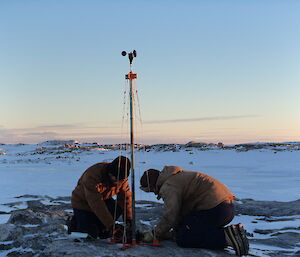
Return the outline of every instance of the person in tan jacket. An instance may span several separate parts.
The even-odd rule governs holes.
[[[153,230],[143,234],[143,241],[150,242],[156,239],[165,239],[172,235],[179,246],[184,247],[193,247],[213,249],[223,249],[227,246],[233,247],[237,255],[247,255],[249,248],[249,244],[242,224],[239,224],[223,227],[233,220],[235,212],[234,200],[235,196],[226,186],[216,179],[204,173],[193,171],[186,171],[177,166],[165,166],[161,172],[154,169],[146,170],[140,180],[142,190],[146,192],[152,192],[158,195],[158,199],[162,198],[164,202],[164,213],[157,225]]]
[[[78,181],[77,185],[72,193],[71,202],[74,214],[69,227],[69,233],[74,231],[88,233],[89,237],[94,238],[106,238],[112,236],[112,229],[115,221],[122,213],[124,221],[130,224],[132,219],[132,196],[128,182],[128,178],[131,165],[129,159],[123,156],[119,156],[110,163],[103,162],[95,164],[88,168],[82,175]],[[117,196],[117,202],[112,197]]]

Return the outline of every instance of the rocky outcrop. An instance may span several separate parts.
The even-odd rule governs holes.
[[[258,201],[251,199],[243,199],[241,200],[236,202],[236,204],[237,214],[241,214],[255,216],[263,216],[267,217],[274,216],[278,217],[279,216],[300,215],[300,199],[295,201],[288,202],[268,201]]]
[[[168,241],[161,241],[163,247],[158,248],[149,246],[137,246],[124,251],[120,251],[121,244],[113,245],[109,244],[104,240],[97,240],[91,241],[83,239],[75,241],[67,233],[65,225],[66,220],[71,214],[70,197],[65,197],[53,198],[45,196],[22,196],[17,199],[22,201],[23,205],[28,207],[24,209],[11,211],[11,215],[7,223],[0,225],[0,252],[9,256],[26,256],[30,257],[35,256],[52,256],[56,257],[69,256],[75,257],[88,256],[155,256],[159,257],[172,256],[233,256],[233,250],[216,251],[201,249],[191,249],[179,248],[174,242]],[[251,238],[251,256],[290,256],[299,254],[297,246],[300,239],[300,226],[295,226],[272,229],[255,229],[254,234],[263,236]],[[237,202],[237,214],[250,215],[255,215],[253,222],[264,222],[266,223],[290,220],[299,220],[300,208],[300,200],[286,203],[274,202],[256,201],[249,199],[244,199]],[[137,227],[139,230],[144,231],[151,229],[156,223],[163,211],[162,204],[148,201],[138,201],[136,205]],[[16,206],[19,202],[6,204],[6,206]],[[266,250],[264,246],[271,246],[272,250]],[[47,201],[48,205],[43,203]]]

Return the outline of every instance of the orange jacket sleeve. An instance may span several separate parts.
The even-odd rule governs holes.
[[[124,215],[123,213],[124,220],[129,221],[127,220],[132,220],[132,194],[130,190],[130,185],[129,187],[128,179],[126,179],[124,183],[123,183],[117,196],[118,205],[124,210]]]

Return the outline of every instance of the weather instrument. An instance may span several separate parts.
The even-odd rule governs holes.
[[[137,74],[132,72],[132,66],[133,60],[137,55],[136,49],[131,52],[127,53],[126,51],[122,51],[122,56],[124,56],[128,55],[129,60],[130,64],[130,69],[129,73],[125,75],[125,79],[129,80],[130,92],[129,90],[130,102],[130,137],[131,159],[131,175],[132,205],[132,244],[136,244],[136,231],[135,216],[136,218],[135,211],[135,172],[134,151],[134,100],[134,85],[133,81],[137,78]]]
[[[126,51],[122,51],[122,56],[128,56],[129,61],[130,65],[129,73],[125,75],[125,79],[129,81],[129,92],[130,104],[129,108],[130,114],[130,138],[131,172],[131,180],[132,202],[132,223],[131,225],[132,239],[131,243],[126,243],[124,240],[122,250],[132,247],[138,244],[141,245],[157,246],[161,246],[157,239],[153,240],[153,243],[145,243],[141,242],[142,236],[140,232],[136,230],[136,222],[135,199],[135,156],[134,149],[135,145],[134,140],[134,134],[135,130],[134,126],[135,108],[134,110],[135,102],[135,97],[134,80],[138,78],[137,73],[132,72],[132,67],[134,58],[137,57],[137,53],[135,49],[131,52],[127,53]],[[114,243],[113,238],[111,243]],[[126,231],[124,231],[124,232],[126,236]]]

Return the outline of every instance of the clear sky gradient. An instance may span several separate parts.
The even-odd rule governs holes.
[[[97,141],[101,143],[124,142],[128,137],[128,100],[124,95],[125,85],[124,76],[129,70],[128,59],[121,56],[121,50],[137,50],[138,56],[134,61],[134,70],[140,76],[135,85],[139,93],[140,112],[137,104],[137,140],[142,143],[156,143],[197,141],[233,143],[265,141],[300,141],[300,1],[293,0],[205,1],[99,1],[76,1],[72,0],[42,1],[21,0],[11,1],[0,1],[0,114],[0,143],[33,143],[54,139],[76,139],[82,141]]]

